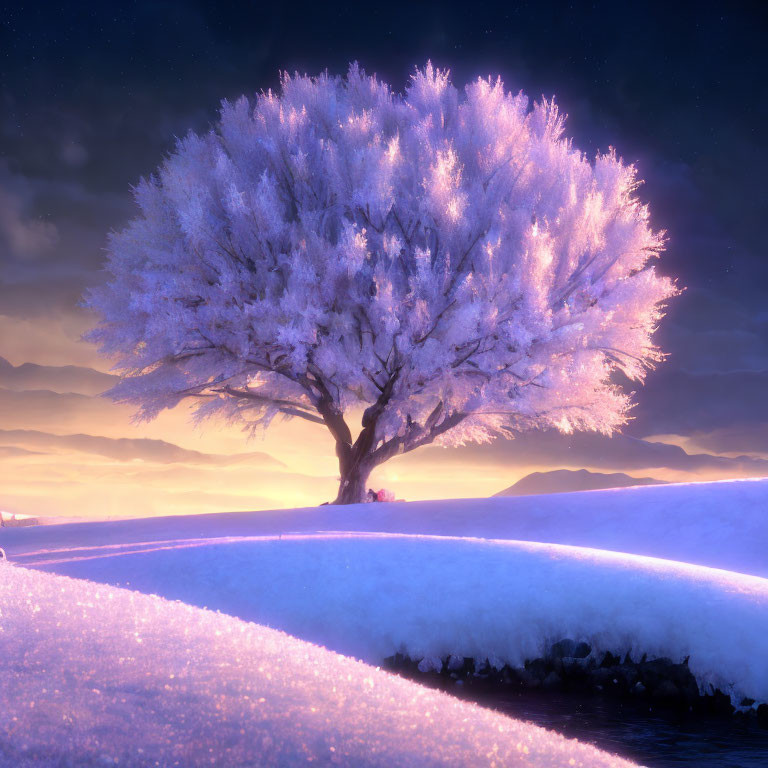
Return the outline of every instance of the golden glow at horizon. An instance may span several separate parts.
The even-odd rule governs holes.
[[[149,460],[120,461],[76,451],[29,454],[0,458],[0,509],[21,514],[93,518],[124,517],[313,506],[333,498],[337,491],[338,467],[332,440],[325,428],[302,421],[276,422],[263,437],[247,441],[240,428],[210,422],[198,428],[189,423],[189,407],[180,406],[148,424],[131,424],[132,409],[101,400],[87,413],[4,413],[2,429],[33,429],[60,435],[81,433],[112,438],[147,438],[164,441],[207,454],[267,453],[285,467],[254,459],[227,466],[213,464],[165,463]],[[389,487],[399,499],[416,500],[489,496],[509,486],[531,472],[562,468],[539,464],[512,466],[501,455],[469,464],[457,454],[447,451],[424,455],[423,449],[383,464],[370,479],[372,488]],[[0,328],[5,338],[17,340],[0,351],[14,366],[28,361],[44,365],[79,364],[108,372],[108,363],[78,337],[90,322],[82,315],[52,319],[44,345],[40,334],[24,335],[30,323],[0,316]],[[690,475],[661,468],[627,473],[670,481],[692,480]],[[696,480],[721,479],[712,473]],[[664,436],[664,442],[675,442],[675,436]],[[685,449],[685,437],[676,439]],[[359,414],[349,424],[359,424]]]

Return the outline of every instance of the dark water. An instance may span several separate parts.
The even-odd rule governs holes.
[[[502,690],[490,692],[477,690],[472,686],[441,686],[445,691],[519,719],[525,720],[652,768],[677,768],[684,766],[703,768],[768,768],[768,730],[758,727],[756,723],[723,717],[684,714],[663,710],[650,709],[648,704],[621,701],[610,697],[572,693],[545,693]]]
[[[702,768],[768,768],[768,731],[754,724],[734,719],[679,714],[649,709],[648,705],[621,702],[607,697],[586,697],[575,694],[532,694],[502,693],[477,698],[478,702],[515,717],[520,718],[633,760],[643,765],[659,768],[690,766]]]

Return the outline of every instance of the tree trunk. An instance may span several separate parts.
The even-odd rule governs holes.
[[[337,497],[332,504],[347,504],[362,503],[366,501],[368,477],[371,471],[371,467],[364,463],[353,462],[346,471],[342,471],[341,480]]]

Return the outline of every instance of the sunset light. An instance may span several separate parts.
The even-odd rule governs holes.
[[[0,768],[293,768],[310,764],[346,768],[764,768],[768,763],[768,263],[765,257],[768,74],[768,13],[761,4],[483,3],[207,3],[200,0],[58,3],[8,4],[0,19]]]

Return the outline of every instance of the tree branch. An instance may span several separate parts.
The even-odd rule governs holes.
[[[452,292],[455,286],[456,282],[460,276],[467,258],[479,240],[487,234],[489,230],[487,227],[486,229],[479,232],[461,257],[454,271],[445,294],[446,298]]]
[[[399,454],[409,452],[417,448],[432,442],[441,435],[457,426],[471,413],[455,412],[445,417],[440,423],[436,423],[443,411],[444,405],[441,400],[436,407],[428,417],[423,427],[415,422],[403,436],[397,436],[384,443],[371,454],[371,464],[376,466]]]
[[[429,331],[419,338],[414,340],[414,343],[420,344],[427,340],[436,329],[440,320],[447,311],[456,303],[456,299],[453,299],[450,303],[445,306],[437,315]]]
[[[276,398],[260,394],[247,389],[237,389],[228,385],[211,391],[224,393],[234,397],[262,402],[269,404],[293,407],[312,412],[311,407],[300,403],[281,398]]]
[[[411,237],[407,234],[405,230],[394,206],[394,204],[390,210],[405,240],[406,243],[410,248],[411,244]]]

